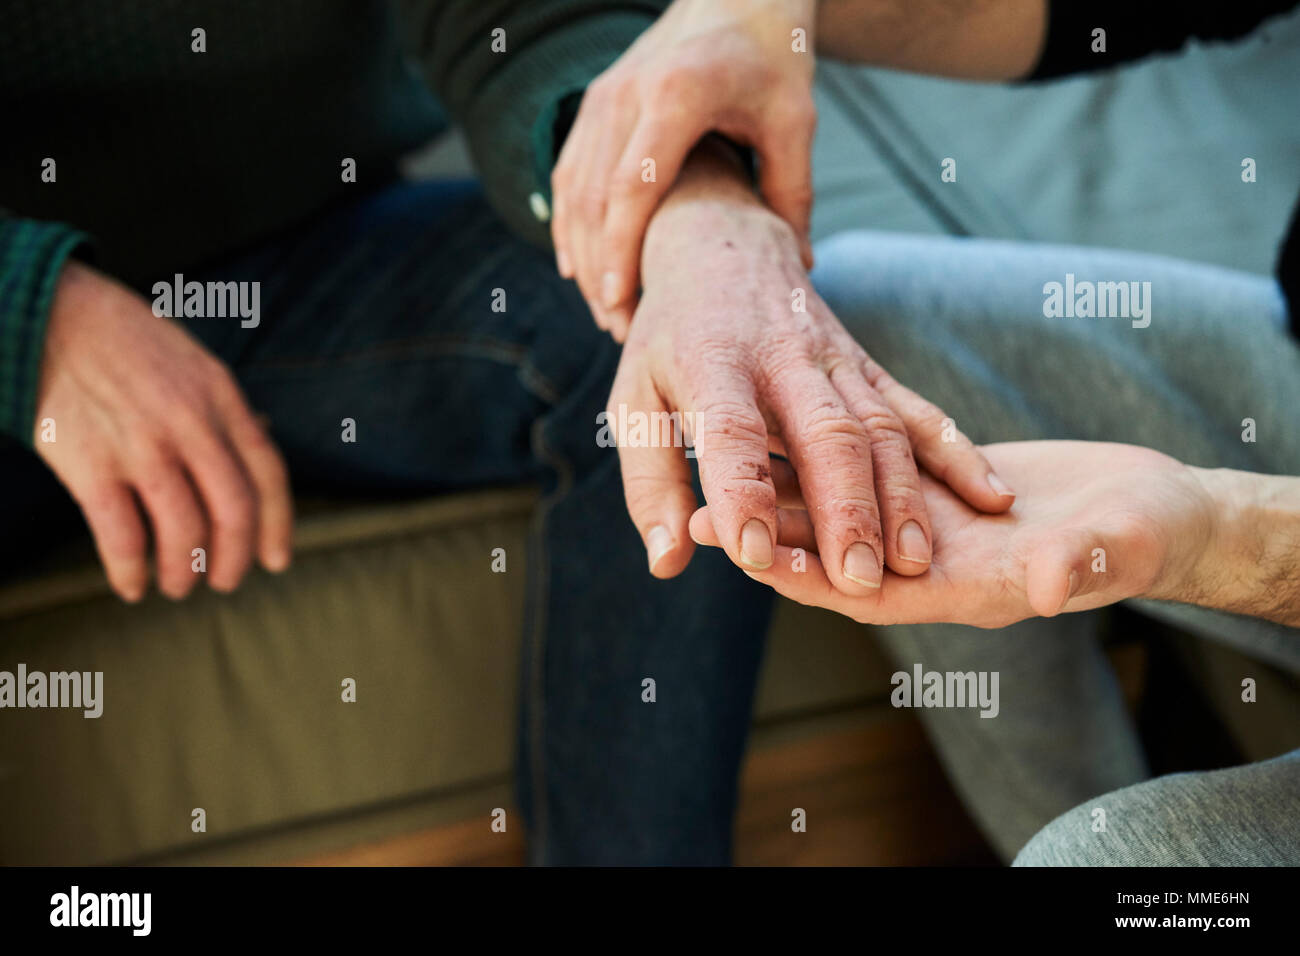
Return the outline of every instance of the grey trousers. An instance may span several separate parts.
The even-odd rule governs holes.
[[[822,297],[873,357],[898,379],[942,407],[975,442],[1062,438],[1124,442],[1150,446],[1194,465],[1300,475],[1300,349],[1285,331],[1285,302],[1272,279],[1159,256],[1091,248],[848,231],[819,242],[814,281]],[[1020,862],[1282,862],[1300,861],[1300,758],[1205,775],[1190,774],[1144,783],[1150,772],[1098,637],[1102,612],[1087,612],[990,631],[944,624],[878,628],[875,632],[902,669],[999,671],[1002,707],[996,719],[981,718],[974,709],[923,709],[927,730],[967,807],[998,852],[1010,860],[1044,825],[1059,818],[1025,850]],[[1135,602],[1142,611],[1300,673],[1300,631],[1252,619],[1178,605]],[[1058,318],[1045,316],[1046,284],[1087,282],[1139,283],[1127,316]],[[1104,793],[1110,830],[1094,832],[1091,810]],[[1235,815],[1270,835],[1249,840],[1226,823]],[[1198,794],[1199,818],[1173,793]],[[1156,809],[1167,790],[1176,815]]]

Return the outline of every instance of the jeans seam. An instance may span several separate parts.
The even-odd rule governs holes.
[[[549,583],[549,556],[546,546],[546,526],[551,510],[573,487],[573,466],[569,459],[553,451],[546,437],[547,417],[541,417],[533,425],[532,440],[535,459],[553,469],[557,480],[554,491],[543,498],[534,514],[533,531],[537,544],[535,572],[531,575],[534,592],[534,613],[528,624],[529,671],[524,688],[529,698],[524,702],[526,717],[525,731],[528,749],[527,771],[529,778],[534,824],[530,833],[531,855],[534,861],[545,862],[547,853],[547,835],[549,823],[549,800],[545,764],[545,662]]]

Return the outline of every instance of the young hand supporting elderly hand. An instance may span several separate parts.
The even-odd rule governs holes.
[[[1006,511],[1014,496],[975,447],[954,430],[945,442],[945,413],[898,383],[872,361],[812,289],[791,227],[756,198],[728,148],[706,141],[695,153],[649,227],[643,261],[646,288],[621,359],[609,404],[609,422],[627,421],[622,409],[646,415],[680,412],[693,429],[703,489],[726,553],[742,568],[761,569],[771,564],[777,529],[777,492],[771,480],[769,450],[788,455],[800,474],[829,582],[844,594],[865,595],[880,584],[883,565],[902,575],[923,573],[930,564],[932,531],[913,453],[971,506],[990,512]],[[694,550],[686,525],[696,506],[689,465],[681,447],[636,447],[629,434],[617,436],[628,509],[645,542],[652,572],[661,578],[680,574]]]
[[[771,208],[793,225],[807,267],[812,265],[807,226],[812,198],[810,160],[816,115],[812,100],[814,0],[676,0],[616,63],[589,86],[552,174],[552,234],[560,274],[576,279],[599,325],[623,342],[636,302],[641,245],[647,224],[661,198],[671,187],[690,151],[711,130],[754,148],[761,165],[761,192]],[[654,180],[643,180],[643,161],[655,161]],[[805,30],[805,45],[796,51],[793,30]]]
[[[819,558],[796,475],[787,462],[773,461],[773,474],[782,506],[779,544],[771,569],[746,572],[799,603],[824,607],[871,624],[949,622],[998,628],[1032,616],[1087,610],[1136,596],[1194,604],[1300,625],[1300,478],[1192,468],[1148,448],[1100,443],[1040,441],[986,446],[983,451],[999,472],[1015,483],[1020,494],[1013,509],[1004,515],[983,515],[971,509],[935,479],[921,476],[933,530],[934,557],[928,574],[917,578],[887,574],[879,592],[851,598],[835,590]],[[710,507],[693,515],[690,532],[700,544],[718,545]]]

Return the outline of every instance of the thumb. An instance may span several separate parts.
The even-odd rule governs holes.
[[[1042,617],[1052,617],[1067,610],[1083,610],[1109,602],[1093,600],[1079,603],[1079,599],[1104,591],[1110,584],[1106,563],[1108,550],[1101,534],[1092,530],[1076,528],[1064,531],[1034,551],[1026,565],[1026,596],[1033,611]]]

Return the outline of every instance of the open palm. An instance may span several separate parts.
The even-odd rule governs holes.
[[[866,624],[953,622],[985,627],[1000,627],[1028,617],[1089,609],[1140,595],[1151,596],[1184,577],[1204,551],[1212,533],[1214,514],[1210,499],[1191,469],[1160,453],[1135,446],[1086,442],[1042,441],[987,445],[983,450],[990,463],[1019,493],[1014,507],[1004,515],[977,513],[931,476],[922,475],[922,486],[933,529],[933,560],[928,573],[911,578],[887,572],[877,594],[853,598],[833,589],[816,554],[816,543],[793,470],[785,461],[773,460],[773,477],[781,506],[779,540],[771,569],[745,572],[792,600],[837,611]],[[706,507],[691,517],[691,535],[701,544],[716,545]]]

